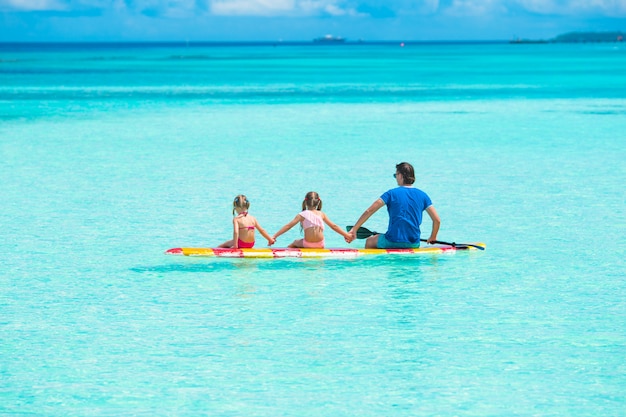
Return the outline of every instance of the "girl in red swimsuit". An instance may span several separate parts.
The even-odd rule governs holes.
[[[289,230],[298,223],[301,223],[302,229],[304,233],[304,238],[293,241],[288,247],[293,248],[324,248],[325,242],[323,231],[325,223],[336,232],[347,239],[351,236],[334,223],[321,211],[322,207],[322,201],[317,192],[308,192],[302,204],[302,211],[290,222],[284,226],[272,236],[274,240]]]
[[[233,202],[233,215],[236,215],[233,219],[233,239],[229,240],[218,246],[221,248],[252,248],[255,243],[255,229],[258,229],[262,236],[268,240],[268,245],[272,245],[275,241],[259,224],[255,217],[248,214],[250,203],[245,195],[238,195]]]

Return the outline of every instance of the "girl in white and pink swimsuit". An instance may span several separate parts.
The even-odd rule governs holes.
[[[347,239],[350,235],[334,223],[321,211],[322,205],[322,201],[317,192],[308,192],[302,204],[302,211],[297,214],[295,218],[280,229],[273,237],[275,239],[289,230],[300,222],[304,234],[304,238],[295,240],[287,246],[293,248],[324,248],[325,244],[324,233],[325,223],[332,229]]]

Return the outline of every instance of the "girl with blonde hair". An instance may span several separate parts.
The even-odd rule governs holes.
[[[254,216],[248,214],[250,203],[246,196],[242,194],[235,197],[233,204],[233,215],[236,215],[233,219],[233,239],[225,242],[217,247],[224,248],[232,248],[236,249],[241,248],[253,248],[255,243],[255,228],[264,237],[268,240],[268,245],[272,245],[275,241],[260,225]]]

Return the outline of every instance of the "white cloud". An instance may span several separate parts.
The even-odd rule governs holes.
[[[0,0],[0,10],[15,11],[60,11],[69,13],[87,10],[118,11],[140,12],[148,10],[155,11],[159,16],[177,18],[188,17],[194,15],[198,9],[196,4],[196,0],[135,0],[131,2],[127,2],[123,0]]]
[[[437,11],[439,7],[439,0],[425,0],[419,3],[421,3],[421,9],[429,13],[433,13]]]
[[[295,0],[215,0],[211,2],[210,9],[212,13],[216,15],[265,16],[287,14],[292,14],[295,10]]]
[[[533,14],[571,16],[583,16],[588,15],[616,17],[626,17],[626,0],[452,0],[443,4],[440,0],[131,0],[0,0],[0,11],[60,11],[70,14],[75,11],[98,9],[104,11],[127,12],[132,13],[149,12],[161,17],[184,18],[208,12],[214,15],[228,16],[363,16],[367,13],[359,13],[358,10],[391,10],[398,16],[418,14],[432,14],[441,13],[448,16],[467,17],[494,16],[502,15],[514,10],[525,10]]]
[[[64,1],[56,0],[0,0],[0,10],[36,11],[58,11],[67,10],[67,6]]]
[[[334,4],[329,4],[320,9],[327,14],[334,16],[367,16],[358,12],[352,8],[341,8]]]
[[[507,14],[509,10],[521,9],[531,13],[545,15],[577,16],[590,15],[617,16],[622,16],[626,15],[626,0],[454,0],[444,11],[445,15],[456,16],[476,17],[483,16],[495,16]]]
[[[331,15],[336,16],[342,16],[348,14],[349,14],[349,12],[340,8],[333,4],[331,4],[324,7],[324,11]]]
[[[569,0],[565,1],[553,0],[516,0],[516,3],[520,5],[525,9],[531,12],[542,14],[573,15],[590,14],[599,14],[607,16],[622,16],[626,15],[626,0]]]
[[[497,12],[501,12],[505,10],[502,0],[453,0],[452,4],[449,7],[445,9],[445,14],[453,16],[464,16],[471,17],[491,15]]]
[[[626,15],[626,0],[573,0],[571,6],[574,10],[578,10],[582,12],[598,12],[604,15],[613,16],[622,16]]]
[[[210,3],[210,9],[212,14],[226,16],[311,16],[320,15],[343,16],[347,15],[352,16],[358,15],[358,13],[354,8],[348,7],[342,7],[343,0],[212,0]]]

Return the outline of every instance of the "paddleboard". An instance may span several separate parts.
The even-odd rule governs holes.
[[[453,246],[449,245],[430,245],[423,247],[412,249],[358,249],[348,248],[310,249],[288,248],[263,248],[241,249],[219,248],[173,248],[166,251],[165,254],[172,255],[203,257],[238,258],[354,258],[364,256],[381,256],[385,255],[400,256],[430,255],[435,254],[449,253],[454,253],[458,251],[474,251],[479,250],[475,245],[484,249],[487,246],[483,243],[471,243],[467,244]]]

